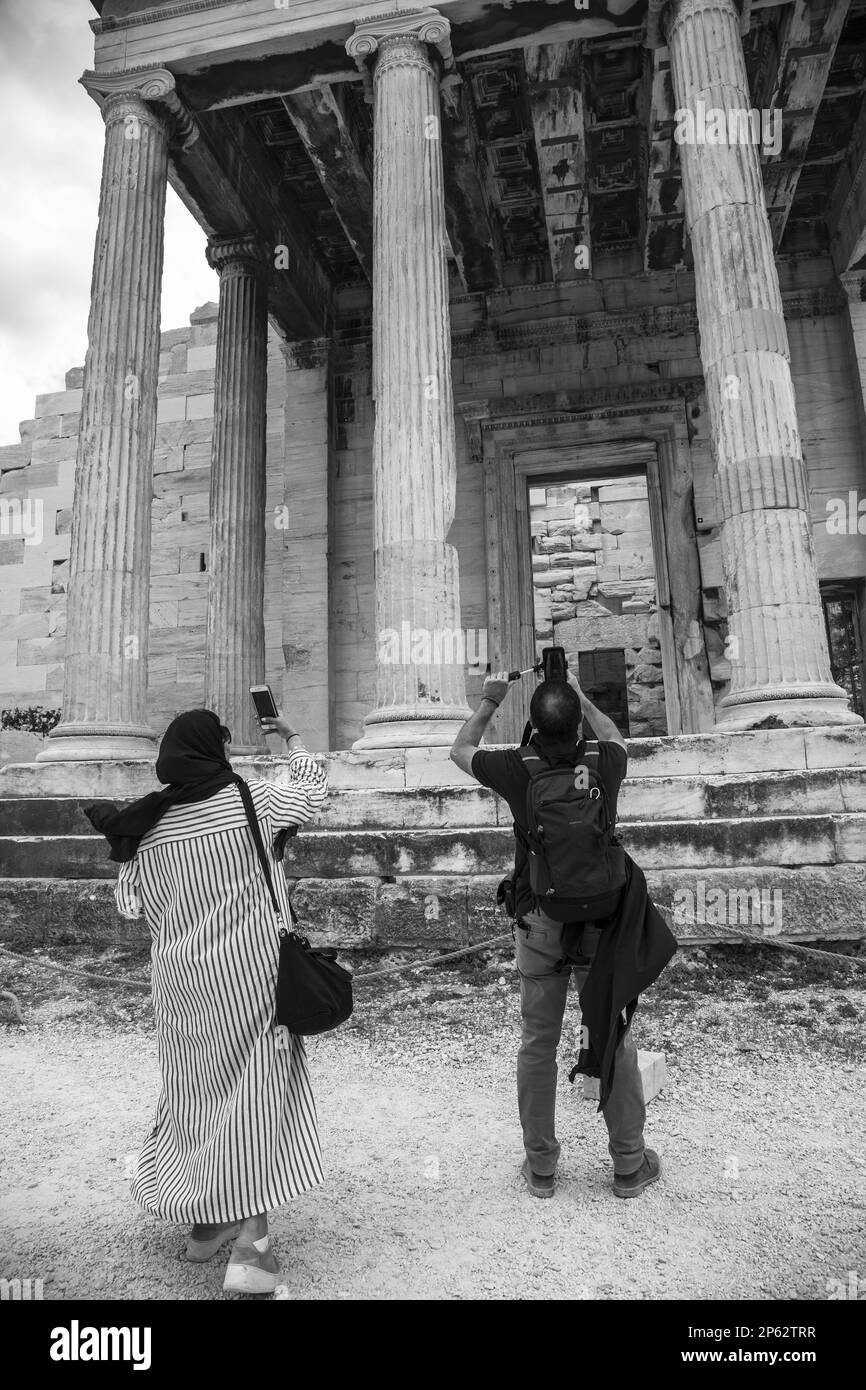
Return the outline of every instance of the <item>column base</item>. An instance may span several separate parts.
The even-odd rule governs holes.
[[[812,697],[759,698],[732,704],[727,703],[728,696],[722,699],[715,729],[721,732],[737,732],[763,727],[825,727],[863,724],[861,717],[849,709],[845,700],[831,697],[816,696]]]
[[[418,747],[451,747],[462,725],[473,715],[470,707],[452,706],[438,709],[420,707],[401,709],[376,710],[366,717],[364,723],[365,733],[352,746],[352,752],[362,752],[367,750]]]
[[[69,723],[61,723],[50,732],[45,747],[35,756],[38,763],[53,762],[154,760],[157,752],[157,735],[149,726],[111,725],[100,726]]]

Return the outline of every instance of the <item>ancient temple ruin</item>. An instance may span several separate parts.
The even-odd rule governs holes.
[[[63,713],[34,762],[0,772],[0,794],[20,831],[46,799],[133,795],[148,786],[157,738],[174,713],[201,703],[220,711],[241,758],[264,755],[247,688],[266,679],[331,766],[334,798],[322,829],[304,837],[294,867],[323,929],[373,940],[476,936],[484,925],[489,881],[508,860],[508,825],[447,761],[447,749],[479,692],[485,668],[523,668],[552,640],[574,652],[584,680],[628,726],[632,772],[620,812],[663,900],[683,874],[788,888],[790,932],[860,932],[866,910],[864,675],[866,532],[866,4],[863,0],[442,0],[435,6],[337,0],[94,0],[94,66],[80,81],[104,115],[105,150],[86,362],[0,453],[0,498],[42,503],[45,535],[34,545],[7,525],[0,542],[2,708],[38,703]],[[166,332],[158,320],[167,182],[206,231],[220,299]],[[490,728],[500,742],[518,737],[532,687],[524,681]],[[38,873],[23,830],[3,872],[20,890]],[[87,851],[81,882],[105,875]]]

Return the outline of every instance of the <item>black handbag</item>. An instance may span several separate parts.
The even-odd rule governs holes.
[[[298,1036],[313,1036],[337,1027],[349,1018],[353,1010],[352,974],[337,963],[337,952],[332,948],[312,947],[307,938],[295,932],[296,917],[290,902],[291,930],[287,930],[274,889],[271,872],[250,790],[245,782],[239,781],[238,785],[279,928],[279,957],[276,996],[276,1022]]]

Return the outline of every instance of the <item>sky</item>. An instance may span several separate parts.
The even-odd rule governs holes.
[[[103,145],[103,123],[96,103],[77,82],[83,71],[93,67],[93,35],[88,22],[97,15],[89,0],[0,0],[0,445],[19,442],[18,422],[33,418],[36,395],[64,389],[65,371],[84,362]],[[204,262],[205,236],[169,186],[167,199],[162,307],[162,330],[184,326],[195,308],[218,297],[218,277]]]

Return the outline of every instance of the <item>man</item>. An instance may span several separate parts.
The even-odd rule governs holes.
[[[514,880],[516,960],[520,978],[522,1037],[517,1066],[518,1103],[526,1156],[521,1171],[531,1194],[540,1198],[553,1197],[560,1149],[555,1130],[557,1055],[571,970],[582,992],[605,924],[610,926],[620,892],[600,903],[597,921],[565,922],[554,920],[536,904],[531,888],[528,858],[518,833]],[[605,791],[611,819],[615,824],[618,792],[627,770],[626,744],[613,722],[590,702],[570,671],[566,681],[543,681],[534,692],[530,707],[533,749],[547,765],[582,766],[576,775],[596,760],[583,737],[584,711],[598,740],[597,777]],[[627,1027],[616,1050],[612,1087],[603,1108],[614,1167],[613,1193],[624,1198],[637,1196],[661,1175],[658,1155],[644,1146],[645,1107],[636,1046]],[[518,831],[526,835],[528,768],[517,749],[479,749],[484,731],[509,689],[508,673],[499,673],[486,679],[479,708],[459,732],[450,754],[453,761],[483,785],[492,788],[508,802]],[[625,883],[624,852],[615,846],[622,860]]]

